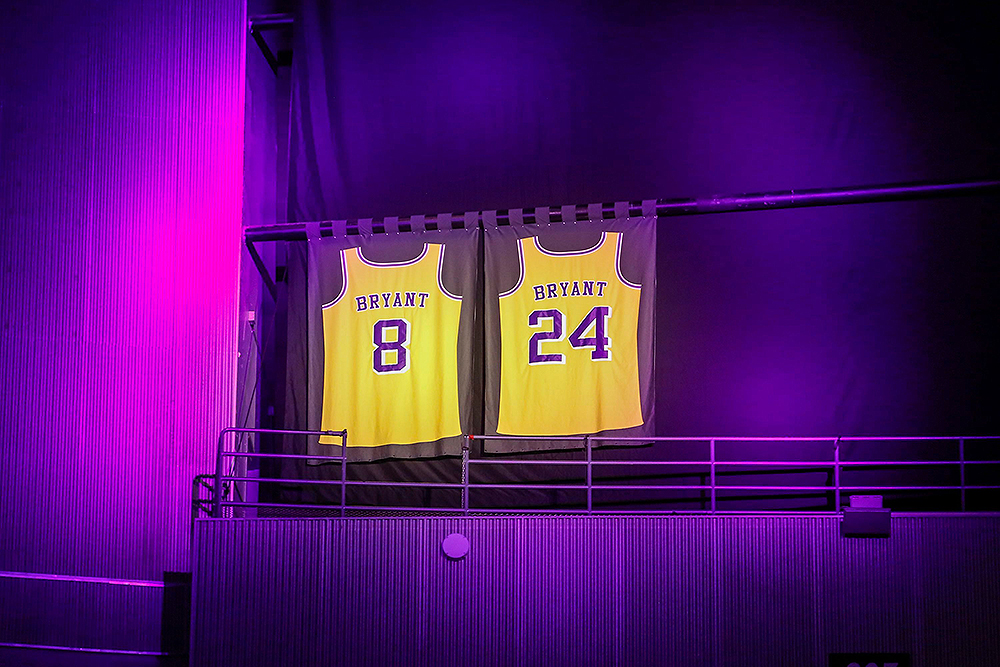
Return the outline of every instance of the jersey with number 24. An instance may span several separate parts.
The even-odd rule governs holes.
[[[500,295],[501,351],[500,395],[497,433],[508,435],[562,435],[585,434],[642,425],[637,354],[637,326],[641,287],[624,280],[619,269],[622,233],[607,231],[593,248],[576,252],[559,252],[545,249],[536,237],[519,239],[520,279],[513,289]]]

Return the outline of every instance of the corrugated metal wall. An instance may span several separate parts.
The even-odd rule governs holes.
[[[0,543],[0,569],[156,579],[166,570],[187,570],[191,477],[210,468],[218,429],[231,423],[237,322],[236,295],[242,189],[244,2],[199,0],[26,3],[4,14],[0,132],[0,263]]]
[[[244,3],[233,0],[74,1],[6,3],[0,38],[0,331],[0,570],[159,580],[167,570],[188,570],[191,477],[212,467],[214,442],[220,428],[232,422],[242,190]],[[3,603],[21,612],[20,623],[49,613],[32,605],[42,599],[17,586],[5,588]],[[79,583],[79,600],[90,600],[89,614],[114,616],[134,603],[97,594]],[[75,608],[73,582],[61,582],[57,598]],[[159,614],[159,593],[150,614]],[[9,598],[19,590],[27,599]]]
[[[0,599],[16,603],[0,605],[0,646],[11,644],[99,649],[129,652],[184,652],[187,647],[163,646],[161,639],[164,629],[164,586],[153,582],[41,579],[0,573]],[[0,664],[4,664],[3,653],[0,648]]]
[[[746,517],[740,517],[303,519],[199,520],[196,530],[192,664],[509,665],[826,665],[829,651],[896,651],[912,653],[915,666],[998,664],[1000,656],[1000,578],[995,558],[1000,550],[1000,516],[895,517],[890,539],[842,539],[835,517]],[[450,561],[441,554],[441,539],[453,531],[468,536],[472,549],[463,561]]]

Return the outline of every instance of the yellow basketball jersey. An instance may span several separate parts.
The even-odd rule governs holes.
[[[323,329],[325,357],[321,429],[348,430],[348,447],[364,447],[425,442],[462,434],[459,415],[457,351],[461,298],[447,292],[440,281],[440,268],[445,248],[439,244],[427,244],[415,260],[395,263],[376,263],[364,258],[360,248],[341,251],[344,285],[340,297],[323,306]],[[319,442],[339,445],[339,438],[322,437]]]
[[[594,248],[577,252],[556,252],[543,249],[536,238],[519,239],[521,279],[512,290],[500,295],[501,353],[500,403],[497,432],[508,435],[573,435],[642,425],[637,350],[637,326],[641,286],[626,282],[618,270],[622,234],[608,232]]]

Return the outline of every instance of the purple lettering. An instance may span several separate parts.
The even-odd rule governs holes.
[[[393,302],[393,307],[402,307],[402,304],[401,295],[399,292],[395,292],[395,294]]]
[[[563,313],[555,308],[548,310],[537,310],[530,313],[528,321],[528,325],[533,328],[541,326],[540,320],[550,319],[553,327],[548,331],[540,331],[533,334],[529,340],[529,365],[546,364],[560,364],[565,363],[563,355],[559,353],[545,354],[541,353],[541,342],[548,340],[561,340],[563,336]]]
[[[373,331],[373,342],[375,346],[373,354],[373,369],[375,373],[380,374],[400,373],[405,372],[409,369],[409,362],[407,345],[409,341],[409,321],[401,319],[395,319],[381,320],[375,323]],[[386,340],[385,331],[388,327],[396,330],[395,340]],[[390,357],[394,357],[394,361],[389,362],[386,357],[388,352]]]
[[[579,296],[581,295],[580,291],[579,282],[577,281],[573,281],[572,286],[573,284],[572,290],[570,296]]]
[[[429,293],[417,293],[420,298],[419,308],[424,308],[425,306],[425,301],[426,299],[429,295]]]
[[[534,297],[535,301],[545,299],[545,289],[543,285],[534,285],[533,287],[534,293]]]
[[[417,294],[414,292],[405,292],[405,302],[404,307],[415,307],[416,305],[415,299]]]
[[[579,348],[592,347],[591,359],[595,361],[607,360],[611,358],[611,340],[607,333],[607,322],[611,317],[612,310],[610,306],[598,306],[591,309],[585,317],[569,336],[569,342],[573,348]],[[587,337],[586,334],[592,323],[594,328],[594,333],[593,337]]]
[[[607,284],[608,283],[604,281],[598,281],[597,284],[598,288],[598,292],[597,296],[602,298],[603,294],[603,290],[604,288]]]
[[[562,292],[562,296],[564,297],[568,296],[568,289],[567,289],[570,283],[567,281],[558,282]]]
[[[594,281],[583,281],[583,292],[582,296],[594,296]]]
[[[383,307],[385,308],[389,308],[390,306],[390,302],[391,292],[389,293],[383,293],[381,294],[383,301]]]
[[[366,296],[362,295],[356,297],[356,312],[360,312],[366,310],[368,306],[367,304],[367,300]]]
[[[370,309],[379,309],[379,294],[370,294],[369,297],[370,305]]]
[[[554,298],[558,295],[557,291],[557,287],[555,283],[547,283],[546,286],[548,294],[548,298]]]

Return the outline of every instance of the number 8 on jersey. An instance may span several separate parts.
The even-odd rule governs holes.
[[[444,245],[427,243],[415,260],[380,264],[365,258],[359,247],[341,251],[341,265],[344,281],[340,296],[323,306],[324,374],[321,429],[348,429],[350,446],[361,447],[428,442],[461,434],[458,399],[457,341],[462,298],[445,290],[440,275],[444,254]],[[339,440],[322,436],[320,443],[337,444]]]

